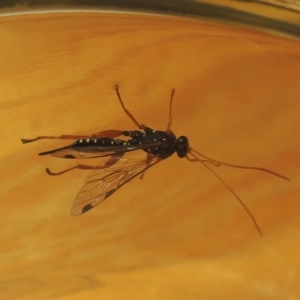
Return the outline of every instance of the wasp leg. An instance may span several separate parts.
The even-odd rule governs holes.
[[[131,111],[127,110],[124,104],[120,94],[119,89],[120,86],[117,84],[116,83],[114,87],[117,95],[117,96],[124,111],[127,115],[135,124],[139,129],[144,129],[146,126],[144,124],[140,124],[134,117],[130,112]]]
[[[169,116],[167,128],[166,132],[169,134],[173,132],[171,131],[172,117],[172,112],[173,98],[175,91],[174,87],[171,91],[170,103],[169,112]]]

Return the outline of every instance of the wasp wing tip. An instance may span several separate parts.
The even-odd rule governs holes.
[[[84,213],[84,212],[73,207],[72,207],[70,211],[70,216],[75,217],[80,215]]]

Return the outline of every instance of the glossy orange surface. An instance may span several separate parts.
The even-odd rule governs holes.
[[[299,281],[300,179],[299,99],[300,46],[298,42],[235,26],[181,18],[134,15],[90,13],[47,14],[1,17],[0,22],[0,111],[1,133],[0,162],[0,206],[2,214],[0,221],[0,299],[7,299],[289,299],[297,299],[300,295]],[[57,172],[77,163],[69,160],[37,156],[39,152],[66,145],[68,141],[47,140],[22,145],[19,138],[32,138],[39,135],[88,134],[109,129],[132,130],[135,126],[122,111],[113,89],[115,83],[120,84],[123,100],[138,121],[156,129],[165,129],[167,124],[170,89],[176,87],[173,109],[173,131],[178,135],[188,135],[192,147],[210,157],[230,163],[268,168],[291,178],[289,182],[262,172],[211,166],[243,200],[255,217],[264,235],[260,237],[248,215],[224,185],[199,163],[192,163],[174,156],[149,169],[142,180],[135,179],[90,212],[79,217],[70,217],[69,210],[89,171],[76,170],[53,178],[45,173],[46,166]],[[96,160],[89,160],[90,165],[98,164]]]

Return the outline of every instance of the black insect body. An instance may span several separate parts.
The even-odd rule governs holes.
[[[45,155],[50,154],[65,158],[92,158],[86,154],[88,153],[94,157],[101,157],[110,155],[114,153],[133,151],[138,149],[142,149],[149,154],[165,159],[177,152],[178,157],[182,158],[186,156],[188,152],[189,146],[187,137],[182,136],[176,139],[175,135],[171,132],[168,133],[164,131],[156,131],[148,127],[143,127],[144,132],[138,131],[120,131],[121,135],[131,137],[127,140],[108,138],[99,138],[95,137],[89,138],[82,138],[77,140],[72,144],[66,147],[61,148],[40,153],[40,155]],[[60,155],[64,152],[68,152],[63,156]],[[69,154],[72,149],[74,154]],[[107,151],[108,153],[104,155]]]
[[[187,137],[181,136],[177,139],[171,130],[172,116],[171,112],[173,97],[175,90],[173,89],[171,95],[168,125],[166,131],[157,131],[137,122],[131,113],[125,108],[119,92],[119,86],[115,84],[115,89],[120,103],[124,111],[140,130],[129,131],[111,130],[102,131],[88,136],[71,135],[51,136],[42,136],[32,139],[22,139],[23,144],[41,139],[77,139],[74,143],[68,146],[40,153],[39,155],[46,155],[50,154],[57,157],[72,159],[95,158],[100,158],[99,164],[94,167],[79,164],[56,174],[47,168],[46,171],[51,175],[59,175],[76,168],[83,169],[93,169],[86,179],[84,185],[79,192],[75,200],[71,209],[71,215],[80,215],[88,211],[109,197],[122,186],[137,176],[144,173],[150,167],[176,153],[181,158],[186,157],[189,161],[200,162],[222,182],[241,204],[251,218],[259,233],[262,234],[258,225],[252,214],[239,197],[227,184],[224,180],[211,169],[207,164],[209,163],[215,166],[226,166],[247,169],[252,169],[267,172],[284,179],[289,180],[288,178],[272,171],[261,168],[236,165],[221,162],[210,158],[192,149],[189,145]],[[121,135],[125,139],[118,139]]]

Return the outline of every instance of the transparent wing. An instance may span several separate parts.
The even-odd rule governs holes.
[[[51,154],[53,156],[61,158],[79,159],[90,158],[97,158],[101,157],[115,155],[113,154],[136,150],[141,148],[136,146],[136,147],[127,148],[123,147],[91,147],[81,147],[83,148],[75,147],[71,147],[67,149],[62,149]]]
[[[84,185],[79,192],[71,208],[71,215],[76,216],[80,215],[88,211],[103,201],[115,192],[122,186],[135,177],[150,167],[159,162],[161,158],[148,154],[142,150],[132,152],[113,154],[104,164],[100,163],[89,175],[86,179]]]
[[[145,145],[119,145],[106,147],[94,146],[78,147],[68,146],[40,153],[39,155],[46,155],[50,154],[53,156],[61,158],[77,159],[92,158],[97,158],[105,156],[110,156],[117,153],[121,153],[133,151],[140,149],[146,149],[150,147],[157,147],[161,145],[161,141]]]

